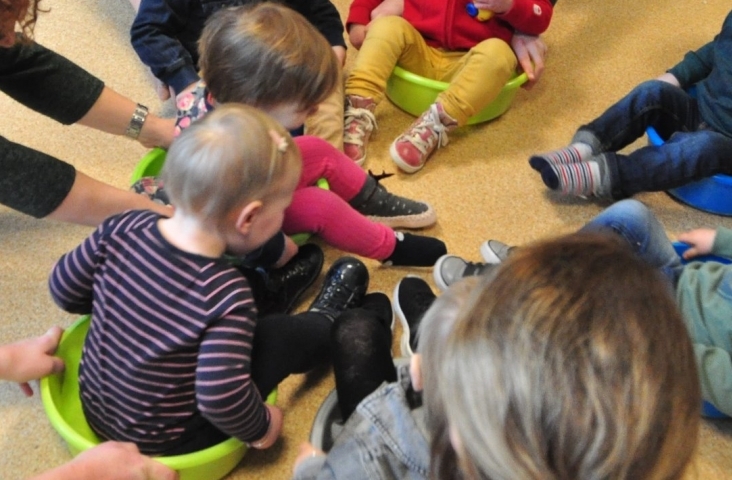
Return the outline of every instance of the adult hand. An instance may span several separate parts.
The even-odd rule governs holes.
[[[657,80],[660,80],[678,87],[680,87],[680,83],[676,77],[672,74],[667,72],[657,77]]]
[[[384,16],[388,16],[392,15],[396,16],[400,16],[403,14],[404,6],[404,0],[385,0],[371,11],[371,20]]]
[[[178,474],[168,467],[140,453],[137,447],[133,443],[105,442],[91,449],[85,451],[66,464],[38,476],[31,480],[178,480]]]
[[[681,234],[678,236],[678,240],[691,246],[683,253],[683,258],[688,260],[698,256],[710,254],[712,250],[716,236],[716,230],[710,229],[695,229]]]
[[[368,26],[360,24],[351,24],[349,30],[349,41],[356,49],[360,49],[362,45],[368,30]]]
[[[529,90],[537,83],[543,72],[548,48],[542,40],[540,36],[528,35],[517,32],[512,38],[511,45],[522,69],[528,75],[528,81],[522,86]]]
[[[298,454],[295,460],[293,467],[293,471],[297,469],[298,465],[307,459],[316,456],[326,454],[321,450],[316,448],[308,442],[303,442],[298,449]]]
[[[502,14],[508,12],[513,6],[513,0],[474,0],[473,2],[476,8],[480,10],[488,10],[494,13],[498,14]]]
[[[33,391],[28,382],[32,380],[36,380],[51,374],[63,371],[64,367],[63,361],[54,355],[63,331],[60,327],[54,326],[43,335],[9,344],[0,347],[0,378],[11,381],[19,382],[22,390],[26,396],[33,396]]]

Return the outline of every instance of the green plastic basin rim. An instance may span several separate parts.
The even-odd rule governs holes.
[[[43,406],[53,427],[66,442],[72,451],[81,452],[98,445],[79,434],[66,420],[53,400],[50,384],[51,375],[40,380],[40,390]],[[188,454],[154,458],[158,461],[178,471],[200,466],[231,454],[243,447],[245,448],[245,444],[236,438],[231,438],[218,444],[202,450]],[[88,327],[88,323],[91,318],[88,314],[77,320],[69,327],[65,331],[61,339],[60,348],[64,341],[76,334],[78,330]],[[278,393],[277,388],[268,395],[266,402],[271,405],[275,405]],[[63,375],[63,373],[54,375]]]
[[[449,87],[449,83],[431,79],[410,72],[396,65],[392,73],[395,76],[401,78],[414,84],[426,87],[435,90],[444,91]],[[506,89],[516,89],[528,81],[528,75],[524,72],[508,81],[503,88]]]

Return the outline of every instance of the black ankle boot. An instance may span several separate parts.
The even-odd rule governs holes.
[[[440,240],[432,237],[415,235],[404,232],[395,232],[397,240],[394,250],[390,256],[382,262],[384,265],[407,266],[433,266],[439,258],[447,253],[445,244]]]
[[[258,310],[260,316],[272,314],[288,314],[293,310],[301,296],[318,277],[322,269],[324,258],[322,250],[316,244],[305,244],[299,248],[298,253],[285,265],[277,269],[265,269],[261,268],[253,269],[240,269],[248,279],[252,288]]]
[[[436,214],[430,205],[426,203],[401,197],[389,192],[378,182],[382,179],[387,178],[394,174],[375,175],[369,170],[365,184],[356,196],[348,202],[356,210],[372,220],[389,226],[393,228],[421,228],[433,225],[436,221]]]
[[[307,310],[323,314],[332,321],[345,310],[359,306],[367,290],[369,281],[369,275],[367,267],[358,259],[351,257],[342,257],[335,261],[326,274],[325,280],[320,292]]]

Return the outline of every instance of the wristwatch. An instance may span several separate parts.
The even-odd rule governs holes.
[[[149,111],[147,107],[141,104],[137,104],[135,111],[133,113],[128,126],[125,132],[126,136],[132,139],[137,139],[139,136]]]

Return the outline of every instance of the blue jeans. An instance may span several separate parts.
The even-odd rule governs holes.
[[[662,225],[649,209],[639,201],[628,199],[613,204],[585,225],[580,231],[612,232],[622,237],[631,247],[635,254],[652,266],[660,270],[669,281],[675,291],[683,266],[680,258],[668,238]]]
[[[596,153],[605,153],[612,189],[613,198],[623,198],[645,191],[660,191],[673,188],[720,173],[732,174],[732,138],[710,129],[704,122],[699,111],[697,100],[680,88],[658,80],[651,80],[640,84],[591,123],[580,127],[573,140],[590,144]],[[662,146],[645,146],[627,155],[615,153],[644,135],[647,126],[653,126],[662,138],[667,139]]]

